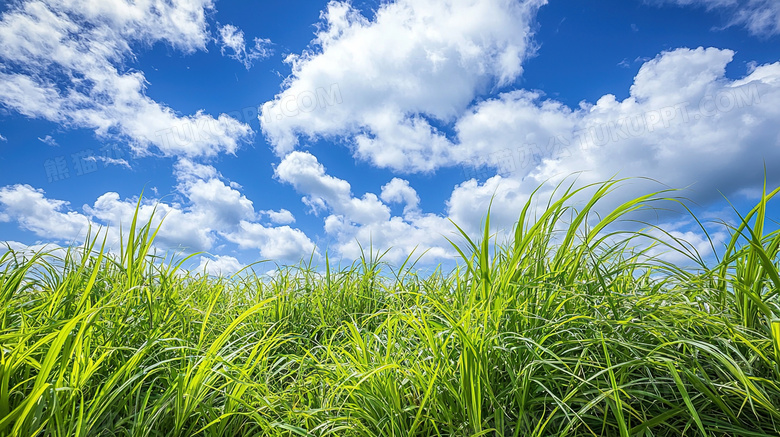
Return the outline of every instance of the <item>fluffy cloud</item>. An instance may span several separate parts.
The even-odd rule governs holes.
[[[267,259],[277,261],[298,261],[311,255],[320,256],[315,247],[314,243],[301,231],[288,226],[268,227],[261,224],[242,221],[239,226],[239,231],[224,235],[228,240],[237,244],[243,249],[259,249],[261,255]]]
[[[254,38],[254,46],[247,51],[246,44],[243,31],[232,25],[228,24],[219,28],[219,40],[221,47],[221,53],[230,57],[242,63],[246,69],[250,69],[255,60],[263,60],[273,55],[273,51],[269,46],[273,43],[268,39]]]
[[[198,272],[204,272],[209,275],[218,276],[227,276],[236,273],[244,267],[239,260],[234,257],[228,256],[221,256],[217,255],[212,258],[201,256],[199,266],[193,271]]]
[[[737,197],[761,184],[765,162],[770,184],[780,183],[780,96],[780,63],[757,66],[741,79],[728,79],[724,70],[733,57],[733,51],[698,48],[668,51],[645,63],[637,74],[628,98],[621,101],[610,95],[572,109],[539,93],[523,90],[507,92],[472,106],[454,123],[457,141],[452,141],[450,156],[470,169],[481,164],[490,168],[494,176],[468,180],[453,188],[444,216],[420,213],[416,208],[418,195],[404,180],[396,179],[384,186],[379,197],[371,193],[354,196],[349,182],[327,174],[323,166],[309,153],[295,151],[286,156],[276,168],[277,179],[292,184],[316,211],[327,211],[324,230],[337,241],[337,249],[347,257],[360,255],[355,240],[383,248],[403,248],[391,254],[397,259],[417,245],[434,249],[439,256],[446,257],[449,249],[440,236],[452,229],[447,219],[451,219],[473,234],[478,232],[491,202],[493,231],[511,229],[532,192],[541,186],[538,196],[540,210],[555,191],[556,184],[575,182],[580,186],[619,177],[643,177],[628,181],[596,208],[602,213],[631,198],[668,187],[687,188],[678,194],[704,205],[720,198],[720,193]],[[692,237],[695,248],[704,249],[704,239],[687,228],[675,227],[673,235]],[[400,201],[407,203],[403,217],[393,217],[387,205]],[[652,219],[664,211],[649,211],[633,218]],[[588,191],[574,201],[579,203],[588,195]]]
[[[278,211],[270,210],[262,211],[263,214],[267,215],[272,223],[279,224],[290,224],[296,221],[294,216],[290,211],[285,209],[282,209]]]
[[[293,151],[300,137],[346,137],[355,149],[356,155],[380,166],[409,171],[427,171],[449,162],[449,140],[434,126],[453,121],[479,94],[493,87],[509,84],[521,74],[523,60],[534,50],[530,40],[532,18],[545,0],[436,0],[401,0],[381,5],[373,20],[368,20],[346,2],[331,1],[322,15],[323,23],[316,37],[313,50],[287,57],[293,72],[285,82],[285,90],[263,106],[260,117],[263,132],[280,155]]]
[[[100,226],[108,226],[108,242],[111,247],[118,247],[121,229],[126,231],[135,213],[140,223],[151,222],[153,227],[161,226],[155,242],[161,247],[194,251],[206,251],[214,248],[217,242],[225,241],[234,242],[244,249],[258,249],[261,256],[280,260],[295,261],[314,252],[314,244],[302,231],[285,226],[278,227],[266,226],[256,223],[259,215],[254,209],[253,203],[236,188],[236,184],[226,182],[215,168],[183,159],[175,167],[175,174],[178,180],[177,191],[180,202],[163,202],[158,199],[145,198],[139,203],[137,198],[121,198],[117,192],[108,192],[98,197],[92,205],[83,205],[82,212],[72,211],[66,201],[46,198],[44,191],[25,185],[14,185],[0,188],[0,222],[16,222],[20,228],[33,232],[37,236],[53,240],[80,243],[90,226],[95,230]],[[281,220],[292,214],[280,212]],[[227,258],[218,263],[224,266],[228,262]]]
[[[476,158],[500,173],[483,183],[472,180],[455,187],[449,202],[454,220],[475,228],[480,217],[472,209],[484,211],[493,197],[497,217],[505,214],[503,225],[511,224],[528,194],[542,184],[546,187],[541,192],[543,199],[565,177],[580,172],[578,183],[583,184],[606,180],[614,176],[651,178],[663,184],[634,179],[614,201],[619,201],[668,186],[688,189],[680,194],[703,204],[717,200],[721,194],[736,195],[761,183],[765,162],[771,184],[780,182],[780,127],[776,122],[780,117],[780,63],[758,66],[744,78],[733,80],[725,78],[725,68],[734,55],[732,51],[700,48],[667,51],[642,66],[626,99],[619,101],[612,95],[605,95],[594,104],[585,103],[573,110],[558,102],[543,99],[541,95],[523,91],[508,93],[479,104],[455,125],[461,142],[455,147],[459,156]]]
[[[65,126],[93,129],[97,135],[125,138],[138,153],[148,153],[152,147],[168,155],[197,156],[212,156],[222,152],[234,153],[240,144],[252,136],[250,127],[223,114],[215,118],[201,112],[186,116],[179,115],[172,109],[145,95],[146,81],[142,72],[123,68],[123,62],[135,56],[134,47],[151,45],[160,40],[186,53],[204,49],[209,37],[205,17],[213,7],[211,0],[178,0],[173,2],[158,0],[126,1],[30,0],[13,4],[0,18],[0,57],[3,61],[0,71],[0,104],[29,117],[46,119]]]
[[[375,194],[367,193],[361,198],[352,197],[350,184],[346,181],[326,174],[324,166],[317,161],[316,157],[308,153],[296,151],[286,156],[276,168],[276,175],[280,180],[291,184],[300,192],[305,193],[304,203],[316,208],[326,205],[337,214],[344,216],[359,224],[369,224],[388,220],[390,216],[389,208],[379,200]]]
[[[380,198],[387,203],[404,203],[404,214],[409,214],[417,210],[420,199],[416,191],[410,185],[408,181],[398,178],[393,178],[390,182],[383,186],[381,192]]]
[[[741,25],[748,29],[752,34],[762,36],[770,36],[780,34],[780,3],[775,0],[653,0],[657,3],[674,3],[683,6],[702,6],[708,9],[721,9],[731,14],[730,25]]]
[[[68,202],[46,198],[43,190],[36,189],[28,185],[17,184],[0,188],[0,222],[16,221],[21,228],[32,232],[39,237],[61,240],[79,240],[85,236],[90,224],[89,220],[85,215],[68,210]]]
[[[315,212],[328,211],[324,221],[324,229],[333,242],[333,248],[337,254],[348,259],[355,259],[361,256],[361,245],[366,252],[371,244],[376,252],[389,249],[386,260],[394,262],[401,262],[414,251],[418,256],[427,250],[426,261],[430,262],[454,257],[446,237],[452,237],[455,230],[446,218],[433,214],[422,214],[417,207],[419,196],[406,180],[395,178],[382,188],[381,199],[372,193],[366,193],[360,198],[353,196],[351,186],[347,181],[328,175],[323,165],[312,155],[306,152],[295,151],[286,156],[276,168],[276,175],[278,179],[294,186],[296,190],[304,195],[303,202],[316,208]],[[403,216],[391,216],[390,209],[382,200],[389,202],[402,202],[406,204]]]

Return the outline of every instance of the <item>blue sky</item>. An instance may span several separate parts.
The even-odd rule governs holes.
[[[225,2],[206,0],[20,0],[0,5],[0,239],[13,247],[81,243],[89,225],[108,227],[109,241],[115,241],[143,189],[144,218],[156,207],[166,218],[157,244],[164,249],[205,252],[195,264],[224,274],[263,258],[292,263],[311,254],[353,260],[363,244],[392,249],[387,260],[399,262],[413,249],[428,251],[423,263],[448,263],[454,255],[445,237],[453,237],[451,219],[476,234],[492,198],[495,232],[510,229],[528,195],[541,184],[540,197],[550,196],[556,184],[579,171],[578,183],[598,182],[613,177],[647,177],[683,191],[703,219],[731,218],[721,192],[743,211],[750,208],[762,183],[765,163],[770,189],[780,182],[780,4],[772,0],[549,0],[448,0],[324,2]],[[638,217],[651,220],[706,251],[704,236],[684,214],[660,212]],[[636,180],[617,191],[601,210],[662,186]],[[712,228],[716,244],[726,238],[722,229]]]

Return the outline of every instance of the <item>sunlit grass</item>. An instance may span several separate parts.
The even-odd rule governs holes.
[[[780,232],[765,233],[766,203],[778,190],[767,194],[733,231],[720,262],[692,271],[653,258],[633,244],[643,234],[617,234],[607,231],[614,222],[664,196],[658,192],[626,203],[599,219],[592,208],[615,187],[615,181],[597,185],[591,202],[576,210],[567,205],[578,192],[570,187],[539,216],[532,217],[530,200],[508,245],[494,245],[487,231],[478,238],[464,234],[457,248],[463,260],[453,272],[419,275],[411,258],[398,268],[386,265],[370,253],[349,267],[336,269],[327,261],[322,272],[307,264],[280,268],[272,278],[245,273],[232,278],[214,278],[180,270],[183,260],[171,262],[150,255],[156,230],[133,220],[119,254],[109,254],[97,237],[63,254],[26,256],[10,250],[0,256],[0,436],[171,436],[316,435],[360,436],[731,435],[759,436],[780,434],[780,280],[778,273]]]

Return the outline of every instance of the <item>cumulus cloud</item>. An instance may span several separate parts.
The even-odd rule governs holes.
[[[455,219],[477,226],[477,217],[468,211],[485,209],[495,194],[495,210],[505,212],[507,221],[519,212],[519,202],[540,185],[547,185],[542,193],[547,195],[562,178],[578,172],[580,184],[606,180],[614,176],[652,178],[670,187],[689,188],[680,194],[703,204],[719,199],[720,194],[736,195],[761,183],[765,162],[770,184],[780,183],[780,127],[776,122],[780,116],[780,63],[758,66],[747,76],[736,80],[726,79],[724,71],[733,56],[732,50],[700,49],[676,49],[663,53],[643,65],[636,77],[628,98],[619,101],[612,95],[605,95],[594,104],[583,103],[578,109],[569,109],[560,103],[525,92],[508,93],[479,105],[456,125],[462,142],[457,147],[461,156],[477,156],[498,171],[503,166],[506,170],[482,183],[472,180],[456,187],[449,201]],[[615,201],[643,194],[662,185],[634,180]]]
[[[241,249],[259,249],[260,254],[267,259],[277,261],[298,261],[312,255],[319,258],[320,254],[316,250],[315,245],[301,230],[292,228],[288,226],[270,227],[257,223],[242,221],[237,232],[226,234],[225,238],[237,244]]]
[[[272,223],[285,225],[286,224],[290,224],[296,221],[294,216],[289,210],[285,209],[281,209],[278,211],[270,210],[262,211],[263,214],[267,215]]]
[[[480,165],[490,167],[493,176],[470,179],[454,187],[443,215],[423,214],[415,208],[418,204],[416,191],[400,178],[389,182],[378,196],[371,193],[354,195],[349,182],[327,174],[324,167],[309,153],[297,151],[289,153],[276,168],[276,177],[304,195],[302,200],[316,212],[326,211],[325,232],[337,241],[339,250],[348,257],[360,255],[355,240],[365,245],[372,240],[379,248],[400,247],[407,252],[417,244],[435,249],[440,256],[447,256],[448,248],[439,237],[450,229],[449,218],[473,234],[479,231],[490,203],[494,230],[511,229],[532,192],[541,186],[538,196],[541,208],[560,182],[581,185],[604,181],[614,177],[643,177],[629,181],[596,208],[602,213],[629,199],[669,187],[686,189],[676,194],[705,205],[720,198],[720,193],[736,197],[762,183],[763,166],[766,162],[770,185],[780,183],[780,125],[780,63],[755,66],[747,76],[732,80],[725,76],[726,65],[733,59],[733,51],[712,48],[682,49],[661,53],[641,66],[625,100],[607,94],[594,103],[584,102],[574,109],[544,96],[541,92],[522,90],[506,92],[468,108],[453,124],[457,140],[452,142],[450,156],[470,171]],[[673,231],[693,239],[695,248],[703,248],[703,238],[689,229],[677,227]],[[402,217],[394,217],[387,205],[404,201],[406,208]],[[633,218],[645,219],[658,214],[661,220],[671,220],[665,211],[649,211]]]
[[[405,202],[404,216],[392,216],[389,207],[373,193],[367,193],[360,197],[354,197],[350,183],[346,181],[327,174],[324,166],[311,153],[296,151],[286,156],[276,168],[276,177],[281,181],[291,184],[296,190],[304,195],[303,202],[317,207],[316,212],[325,211],[324,226],[325,232],[331,239],[336,253],[348,259],[355,259],[361,256],[361,245],[366,252],[370,244],[377,251],[390,250],[386,256],[386,261],[401,262],[412,252],[421,255],[426,251],[426,262],[453,258],[453,253],[445,237],[452,237],[455,229],[446,218],[433,214],[423,214],[416,208],[420,198],[407,181],[395,178],[383,187],[381,198],[387,202]]]
[[[380,198],[386,203],[404,203],[404,214],[408,214],[418,209],[420,199],[416,191],[410,185],[408,181],[398,178],[393,178],[391,181],[382,187]]]
[[[280,155],[293,151],[300,137],[345,137],[353,147],[356,155],[379,166],[408,171],[428,171],[450,161],[448,154],[449,140],[434,126],[453,121],[481,92],[511,83],[521,74],[523,62],[533,51],[531,24],[537,10],[546,0],[509,1],[505,0],[401,0],[382,4],[371,21],[346,2],[331,1],[322,15],[323,22],[310,50],[287,58],[293,73],[286,79],[284,89],[275,99],[263,105],[260,117],[263,132]]]
[[[217,255],[212,258],[205,256],[201,256],[199,266],[194,270],[197,272],[204,272],[208,275],[217,276],[228,276],[234,274],[244,267],[240,261],[234,257],[228,256],[221,256]]]
[[[352,197],[350,184],[346,181],[326,174],[324,166],[318,162],[316,157],[306,152],[296,151],[286,156],[275,169],[276,177],[283,181],[291,184],[300,192],[305,193],[304,203],[315,206],[326,205],[338,214],[348,217],[355,222],[361,224],[368,224],[387,220],[390,216],[389,208],[379,200],[375,194],[367,193],[361,198]]]
[[[295,261],[314,252],[314,244],[302,231],[285,226],[277,227],[260,225],[257,221],[260,214],[255,211],[252,202],[212,167],[183,159],[176,164],[174,173],[179,182],[176,188],[180,201],[165,202],[152,198],[122,198],[117,192],[108,192],[100,196],[90,205],[83,205],[82,212],[74,211],[67,202],[46,197],[45,192],[27,185],[14,185],[0,188],[0,222],[15,222],[21,228],[43,238],[60,241],[79,242],[84,238],[91,224],[95,232],[100,227],[108,227],[108,244],[117,248],[121,229],[126,231],[135,213],[140,223],[150,222],[154,228],[161,226],[155,242],[161,247],[192,251],[206,251],[215,247],[216,243],[225,241],[234,242],[244,249],[258,249],[261,256],[274,259]]]
[[[243,31],[232,25],[228,24],[219,28],[219,40],[221,47],[221,53],[242,63],[247,70],[251,68],[255,60],[263,60],[273,55],[273,51],[270,47],[273,43],[268,39],[258,38],[254,38],[254,46],[247,50],[246,44]]]
[[[729,25],[740,25],[746,27],[751,34],[761,36],[771,36],[780,34],[780,3],[775,0],[653,0],[657,3],[673,3],[682,6],[700,6],[709,9],[718,9],[727,12],[730,16]]]
[[[89,218],[82,214],[68,209],[69,203],[65,201],[46,198],[44,190],[36,189],[24,183],[0,188],[0,222],[17,222],[20,228],[30,231],[40,237],[62,240],[79,240],[85,235],[89,227]]]
[[[139,153],[148,153],[154,148],[167,155],[196,156],[211,156],[221,153],[234,153],[240,144],[251,137],[252,128],[223,114],[215,118],[200,111],[192,115],[180,115],[171,108],[148,97],[145,93],[147,83],[143,72],[124,68],[123,62],[136,56],[135,48],[163,42],[186,53],[205,49],[209,36],[205,16],[213,7],[211,0],[183,0],[172,2],[149,0],[133,2],[126,0],[93,1],[59,0],[29,0],[12,4],[0,17],[0,57],[3,61],[0,71],[0,104],[28,117],[45,119],[68,127],[92,129],[98,136],[123,138]]]

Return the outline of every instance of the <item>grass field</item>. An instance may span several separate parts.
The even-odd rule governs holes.
[[[743,211],[744,223],[731,229],[732,239],[720,250],[720,260],[692,271],[647,256],[647,247],[631,248],[641,233],[611,234],[609,224],[665,195],[659,192],[627,203],[599,219],[592,213],[593,205],[615,187],[615,181],[596,186],[592,201],[576,210],[569,206],[577,191],[569,190],[536,218],[526,207],[510,243],[492,246],[488,234],[456,240],[462,259],[455,271],[418,275],[412,260],[394,268],[369,255],[346,268],[300,266],[280,268],[274,278],[245,274],[225,279],[180,271],[178,263],[150,256],[155,230],[138,222],[126,231],[122,250],[111,256],[97,238],[62,255],[26,256],[8,250],[0,260],[0,436],[217,436],[306,435],[363,436],[579,436],[780,435],[780,277],[778,273],[780,233],[765,231],[765,204],[777,191],[766,193],[753,211]]]

